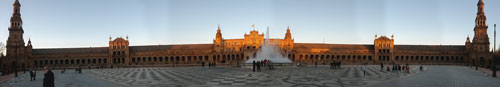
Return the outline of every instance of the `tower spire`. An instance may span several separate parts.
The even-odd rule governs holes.
[[[288,25],[287,30],[285,35],[285,39],[291,39],[292,38],[291,35],[290,31],[290,27]]]
[[[22,32],[22,22],[20,10],[21,5],[20,4],[18,0],[16,0],[13,5],[14,9],[13,7],[13,12],[10,22],[11,20],[11,25],[9,26],[13,29],[20,29]]]
[[[216,35],[216,40],[220,40],[218,39],[222,40],[222,36],[220,26],[218,24],[218,27]]]

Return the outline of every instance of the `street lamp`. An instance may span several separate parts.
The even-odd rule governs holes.
[[[17,70],[18,65],[17,67],[18,63],[17,65],[18,59],[18,47],[14,48],[16,49],[15,52],[16,52],[15,56],[16,54],[15,59],[14,65],[15,69],[14,67],[15,77],[19,76],[18,75],[17,71],[18,69]]]
[[[496,72],[496,70],[497,66],[496,68],[497,63],[495,62],[497,62],[496,53],[496,24],[494,24],[494,47],[493,58],[493,62],[491,63],[493,63],[491,68],[492,70],[492,77],[497,77]]]

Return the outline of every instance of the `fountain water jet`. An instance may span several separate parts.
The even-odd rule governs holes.
[[[285,57],[283,57],[279,51],[279,48],[278,48],[271,44],[270,40],[269,39],[269,28],[268,26],[264,43],[260,49],[257,53],[255,58],[248,59],[245,63],[253,63],[253,61],[260,61],[267,60],[273,62],[271,63],[280,64],[291,64],[292,62],[291,60]]]

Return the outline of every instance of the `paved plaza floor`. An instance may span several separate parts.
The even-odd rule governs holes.
[[[252,72],[251,68],[227,67],[218,67],[214,68],[202,67],[161,67],[137,68],[101,69],[83,70],[82,74],[78,74],[72,70],[68,70],[63,75],[59,70],[55,70],[56,87],[236,87],[326,87],[415,87],[469,87],[473,86],[484,87],[496,87],[500,86],[500,79],[490,77],[481,72],[461,66],[427,66],[424,72],[419,72],[417,66],[411,67],[411,73],[393,72],[381,71],[379,66],[373,65],[367,66],[366,76],[363,76],[363,70],[362,66],[356,65],[351,66],[345,66],[341,69],[331,69],[327,66],[320,66],[316,67],[312,66],[302,67],[279,67],[275,70],[270,70],[264,69],[260,72]],[[10,87],[38,87],[42,85],[43,74],[40,70],[37,75],[37,80],[33,81],[29,81],[29,74],[23,74],[16,78],[11,79],[1,84],[1,86]]]

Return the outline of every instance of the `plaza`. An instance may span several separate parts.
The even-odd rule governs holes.
[[[54,70],[55,78],[55,83],[57,87],[236,87],[326,87],[469,87],[473,86],[488,87],[495,87],[500,85],[499,78],[493,78],[482,72],[469,67],[461,66],[425,66],[424,71],[418,71],[418,65],[412,65],[410,73],[398,72],[381,71],[379,65],[367,65],[366,76],[363,76],[363,67],[360,65],[347,65],[342,67],[342,69],[332,69],[328,66],[321,66],[310,66],[301,67],[283,66],[279,67],[275,70],[262,69],[262,72],[252,72],[251,68],[231,67],[217,67],[213,68],[203,67],[158,67],[136,68],[93,69],[84,69],[81,74],[77,73],[73,70],[67,68],[65,73],[61,73],[60,70]],[[21,74],[19,77],[11,79],[1,84],[1,86],[10,87],[27,87],[42,86],[43,71],[38,71],[37,80],[33,81],[29,81],[29,74]]]

